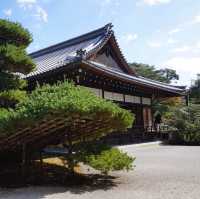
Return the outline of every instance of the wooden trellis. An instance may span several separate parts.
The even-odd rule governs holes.
[[[89,140],[95,137],[97,137],[101,134],[106,134],[110,129],[113,123],[113,119],[109,120],[108,118],[107,120],[99,118],[92,119],[79,116],[71,117],[61,117],[56,117],[53,119],[48,119],[50,120],[45,119],[31,127],[29,127],[22,129],[16,129],[15,134],[5,137],[0,139],[0,152],[21,150],[25,144],[27,149],[32,150],[37,151],[35,150],[40,150],[45,147],[49,145],[57,144],[62,143],[66,141],[67,143],[67,135],[71,134],[70,135],[72,142],[78,142],[83,139],[87,139]]]

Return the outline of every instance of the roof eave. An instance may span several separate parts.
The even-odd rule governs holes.
[[[123,77],[119,77],[121,76],[115,74],[113,70],[113,74],[111,71],[106,71],[105,69],[98,67],[91,63],[86,60],[82,60],[81,63],[85,64],[86,66],[93,67],[93,69],[103,72],[109,75],[127,82],[136,84],[147,87],[149,88],[163,90],[161,91],[172,93],[170,94],[175,94],[179,96],[183,96],[187,95],[186,91],[181,92],[161,87],[157,87],[153,85],[146,84],[146,83],[133,80]]]

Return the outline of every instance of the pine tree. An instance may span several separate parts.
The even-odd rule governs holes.
[[[32,41],[32,37],[28,30],[22,27],[21,23],[7,21],[9,20],[0,19],[0,107],[8,108],[9,107],[14,107],[16,103],[23,99],[25,97],[25,93],[22,89],[26,86],[26,81],[21,79],[20,76],[22,74],[27,74],[33,70],[35,66],[31,58],[27,54],[26,49]]]
[[[166,83],[171,83],[172,80],[179,80],[179,76],[176,72],[175,70],[167,68],[163,69],[156,69],[156,67],[152,65],[145,64],[139,63],[129,63],[130,67],[135,71],[136,71],[137,75],[154,80]]]

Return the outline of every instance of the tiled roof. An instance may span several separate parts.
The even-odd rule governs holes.
[[[94,61],[85,61],[86,64],[90,64],[91,67],[95,67],[98,70],[100,70],[106,73],[120,78],[126,80],[128,80],[133,83],[137,83],[137,84],[153,88],[158,88],[164,91],[166,91],[178,94],[185,95],[185,89],[177,88],[179,87],[174,86],[164,83],[149,79],[139,76],[135,76],[124,73],[119,71],[114,70],[113,71],[111,67],[106,66],[103,64],[98,63]]]
[[[74,61],[77,59],[77,51],[82,50],[86,52],[85,57],[86,58],[104,45],[107,40],[109,39],[113,32],[111,31],[112,25],[108,24],[102,28],[99,29],[86,34],[66,41],[49,47],[30,54],[30,55],[33,59],[33,60],[36,64],[36,70],[25,77],[29,77],[32,76],[49,71]]]

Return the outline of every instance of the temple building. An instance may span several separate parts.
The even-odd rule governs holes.
[[[52,84],[59,80],[63,81],[63,80],[68,79],[72,80],[77,84],[87,87],[98,96],[116,102],[122,107],[129,110],[135,114],[136,119],[133,127],[147,127],[152,126],[153,121],[152,110],[152,100],[159,98],[164,98],[180,96],[185,97],[186,95],[186,90],[178,87],[152,80],[139,76],[135,72],[128,64],[120,49],[119,45],[112,29],[112,24],[108,24],[101,28],[88,33],[49,47],[40,50],[32,53],[30,55],[33,59],[36,65],[36,70],[25,77],[28,80],[29,90],[34,89],[37,82],[41,84],[46,83]]]

